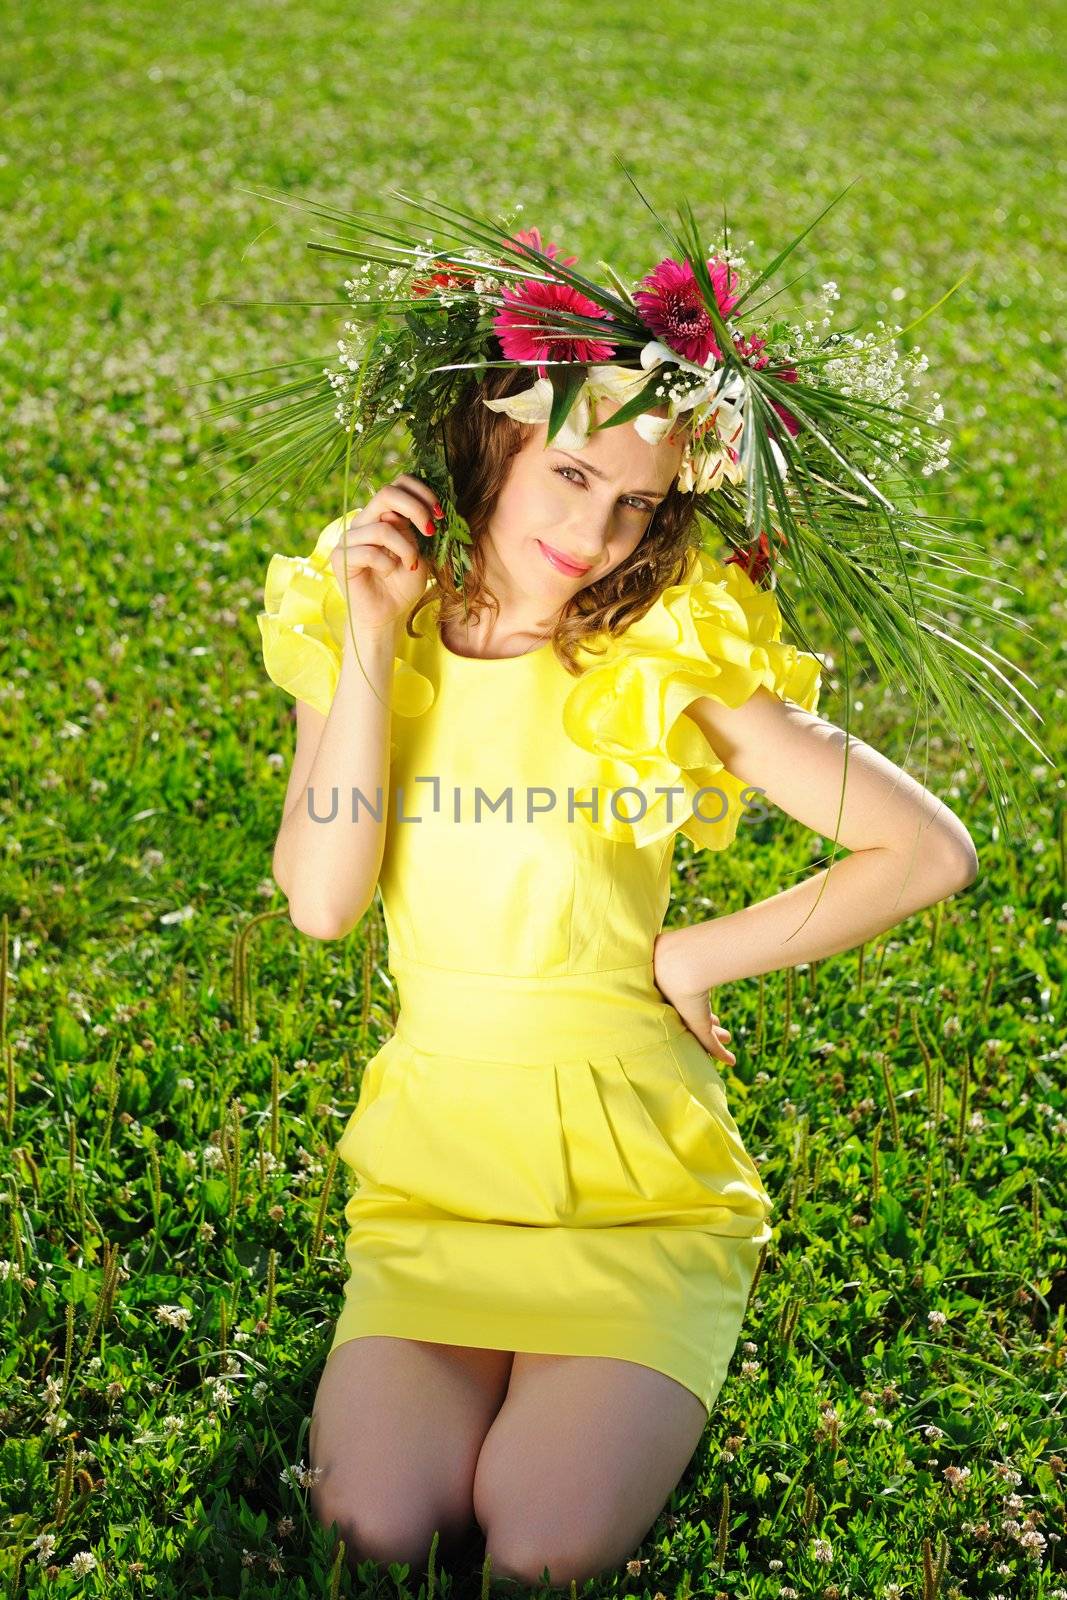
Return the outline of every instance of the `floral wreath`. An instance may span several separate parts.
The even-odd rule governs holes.
[[[592,278],[535,227],[514,228],[522,203],[499,220],[394,189],[392,196],[433,222],[449,243],[421,237],[402,219],[367,215],[261,190],[247,191],[306,210],[338,229],[334,239],[308,240],[308,248],[358,264],[343,284],[349,309],[333,366],[306,357],[316,372],[278,383],[253,397],[272,408],[218,446],[231,454],[267,451],[226,486],[242,515],[262,491],[295,486],[297,497],[342,475],[345,523],[354,466],[362,484],[401,421],[410,435],[404,457],[445,511],[433,533],[417,535],[434,570],[449,568],[459,591],[470,566],[471,531],[456,502],[442,421],[468,385],[495,368],[531,368],[527,389],[482,403],[521,422],[547,424],[546,441],[579,450],[593,431],[629,422],[651,444],[671,435],[684,445],[677,484],[754,582],[772,587],[791,630],[807,643],[802,618],[782,574],[796,573],[798,595],[819,605],[840,642],[848,727],[852,643],[862,642],[884,678],[899,681],[917,706],[935,705],[945,726],[966,742],[983,772],[1003,824],[1016,787],[1006,760],[1009,726],[1050,762],[1023,717],[1042,720],[1011,675],[1033,681],[997,651],[977,645],[970,626],[990,605],[944,587],[945,570],[978,576],[982,548],[939,523],[922,505],[931,478],[949,465],[944,415],[936,390],[925,407],[911,402],[909,388],[928,368],[926,356],[898,342],[961,285],[971,269],[912,323],[864,332],[830,327],[839,290],[833,280],[821,284],[821,317],[789,322],[774,305],[781,290],[763,292],[772,276],[851,184],[760,270],[751,273],[724,220],[722,246],[708,250],[688,201],[680,203],[678,229],[661,218],[622,167],[670,243],[672,252],[631,283],[604,260],[596,263],[607,282]],[[213,416],[244,410],[246,399],[210,407]],[[998,620],[1026,630],[997,598]],[[606,397],[619,409],[597,421],[597,403]]]

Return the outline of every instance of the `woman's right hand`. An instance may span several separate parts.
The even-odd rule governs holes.
[[[425,589],[427,568],[419,552],[412,525],[428,536],[434,531],[434,494],[424,482],[405,472],[377,492],[363,509],[352,514],[329,559],[342,592],[347,589],[356,634],[390,630],[402,619]]]

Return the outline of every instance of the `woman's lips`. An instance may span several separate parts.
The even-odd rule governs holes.
[[[569,576],[575,577],[580,576],[590,570],[588,565],[583,566],[575,565],[559,552],[547,545],[543,541],[537,540],[545,559],[558,570]]]

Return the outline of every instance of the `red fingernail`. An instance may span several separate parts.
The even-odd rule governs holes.
[[[425,530],[428,535],[432,535],[435,531],[432,520],[428,519],[425,526]]]
[[[444,511],[440,504],[435,500],[433,509],[435,517],[440,518],[444,516]]]

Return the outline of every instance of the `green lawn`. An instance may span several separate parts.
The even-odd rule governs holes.
[[[219,301],[337,299],[335,266],[304,248],[304,217],[242,191],[266,184],[352,208],[380,208],[388,185],[523,216],[572,252],[636,274],[664,253],[653,223],[610,156],[617,149],[660,209],[686,194],[713,234],[723,204],[754,259],[766,259],[854,177],[862,179],[793,257],[808,273],[782,300],[798,313],[824,279],[840,284],[840,322],[908,321],[974,265],[966,285],[915,333],[958,439],[944,507],[1000,558],[1034,636],[985,634],[1036,678],[1047,748],[1062,756],[1064,577],[1062,158],[1057,162],[1056,6],[984,0],[948,12],[759,0],[743,7],[502,5],[64,5],[44,0],[4,18],[0,162],[0,520],[3,960],[3,1239],[0,1243],[0,1579],[8,1596],[479,1595],[482,1570],[347,1574],[289,1469],[306,1460],[309,1410],[341,1295],[344,1174],[333,1153],[368,1060],[395,1020],[379,916],[342,943],[317,944],[292,928],[269,871],[292,739],[291,702],[264,677],[255,622],[269,552],[302,550],[337,512],[335,496],[232,523],[211,502],[213,424],[196,413],[235,389],[219,375],[335,349],[337,308],[225,307]],[[755,1289],[743,1338],[701,1448],[630,1569],[588,1586],[596,1595],[1049,1600],[1067,1594],[1063,1512],[1065,1413],[1064,1054],[1065,813],[1062,777],[1035,767],[1026,827],[1005,838],[966,758],[942,729],[929,781],[967,820],[983,869],[970,890],[858,951],[715,993],[732,1034],[731,1105],[775,1202],[779,1232]],[[679,842],[672,923],[714,916],[777,891],[825,845],[780,817],[716,857]],[[870,684],[857,731],[901,761],[912,723],[893,690]],[[832,673],[820,710],[841,714]]]

